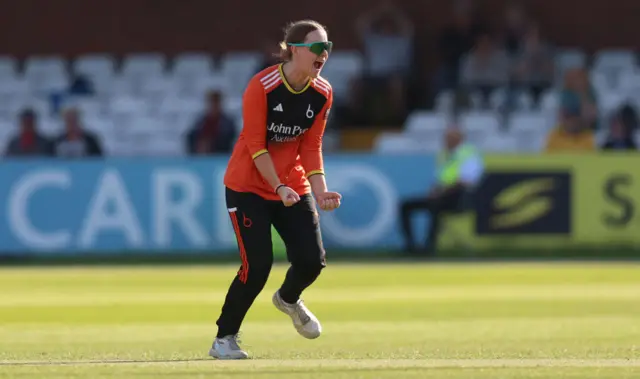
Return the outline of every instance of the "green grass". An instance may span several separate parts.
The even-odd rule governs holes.
[[[242,362],[222,362],[208,359],[207,350],[216,331],[215,320],[236,266],[0,268],[0,378],[327,378],[599,378],[640,378],[640,265],[631,263],[479,264],[385,264],[335,264],[328,267],[315,285],[304,294],[307,304],[323,322],[324,335],[315,341],[306,340],[296,334],[288,319],[273,308],[269,299],[283,278],[285,266],[274,267],[269,283],[252,308],[243,327],[243,343],[254,359]]]

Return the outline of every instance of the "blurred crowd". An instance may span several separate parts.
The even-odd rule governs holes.
[[[455,125],[458,115],[468,112],[491,112],[504,121],[517,112],[553,112],[552,127],[540,126],[545,132],[544,149],[548,151],[585,151],[598,149],[637,150],[639,90],[635,102],[626,97],[609,102],[619,86],[604,95],[600,89],[612,88],[610,81],[625,82],[620,71],[595,71],[579,55],[565,54],[559,59],[561,49],[545,38],[544,29],[521,2],[512,2],[505,8],[502,23],[490,24],[480,19],[472,1],[452,1],[452,22],[439,33],[433,53],[439,55],[439,65],[425,73],[416,56],[417,47],[425,44],[416,38],[413,22],[398,5],[389,1],[376,3],[355,21],[354,25],[361,40],[362,67],[347,83],[346,95],[336,100],[329,132],[348,128],[395,127],[403,125],[413,113],[425,111],[446,115],[446,119]],[[83,110],[66,100],[70,98],[99,97],[100,91],[91,77],[75,73],[64,89],[48,93],[47,110],[61,121],[62,127],[55,133],[42,133],[39,127],[40,111],[30,108],[21,109],[18,119],[19,128],[6,138],[5,156],[55,156],[64,158],[107,155],[118,149],[105,148],[104,134],[85,122]],[[198,155],[229,152],[241,126],[241,120],[237,115],[238,106],[227,106],[239,98],[227,99],[229,94],[215,86],[198,94],[204,105],[190,115],[179,135],[169,135],[167,145],[181,137],[180,146],[167,149],[175,153]],[[276,41],[266,41],[251,74],[278,62],[275,57]],[[629,74],[640,90],[640,70],[635,62]]]

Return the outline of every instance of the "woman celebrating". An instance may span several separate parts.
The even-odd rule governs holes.
[[[309,339],[317,338],[322,330],[318,320],[305,306],[300,298],[301,293],[316,280],[325,265],[325,253],[322,242],[315,202],[322,210],[329,211],[339,207],[342,195],[327,190],[323,168],[322,139],[333,98],[331,85],[319,75],[328,58],[332,45],[323,26],[314,21],[305,20],[292,23],[286,28],[284,41],[280,44],[283,63],[265,69],[251,79],[243,97],[243,129],[234,148],[224,179],[227,206],[236,235],[242,264],[228,291],[217,325],[219,331],[208,355],[221,359],[244,359],[249,355],[238,346],[237,336],[242,322],[251,305],[266,283],[273,263],[271,228],[272,224],[285,242],[290,267],[283,284],[273,296],[273,302],[277,309],[290,316],[298,333]]]

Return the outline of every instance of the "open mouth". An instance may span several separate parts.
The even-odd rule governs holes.
[[[323,67],[324,63],[323,61],[315,61],[313,65],[315,69],[319,70]]]

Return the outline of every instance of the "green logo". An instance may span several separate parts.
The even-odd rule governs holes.
[[[499,193],[494,199],[493,204],[496,210],[501,211],[501,214],[492,216],[490,221],[492,228],[499,229],[516,227],[530,223],[543,217],[551,211],[553,207],[552,197],[540,195],[543,193],[552,191],[555,187],[553,178],[539,178],[520,182],[509,187]]]

